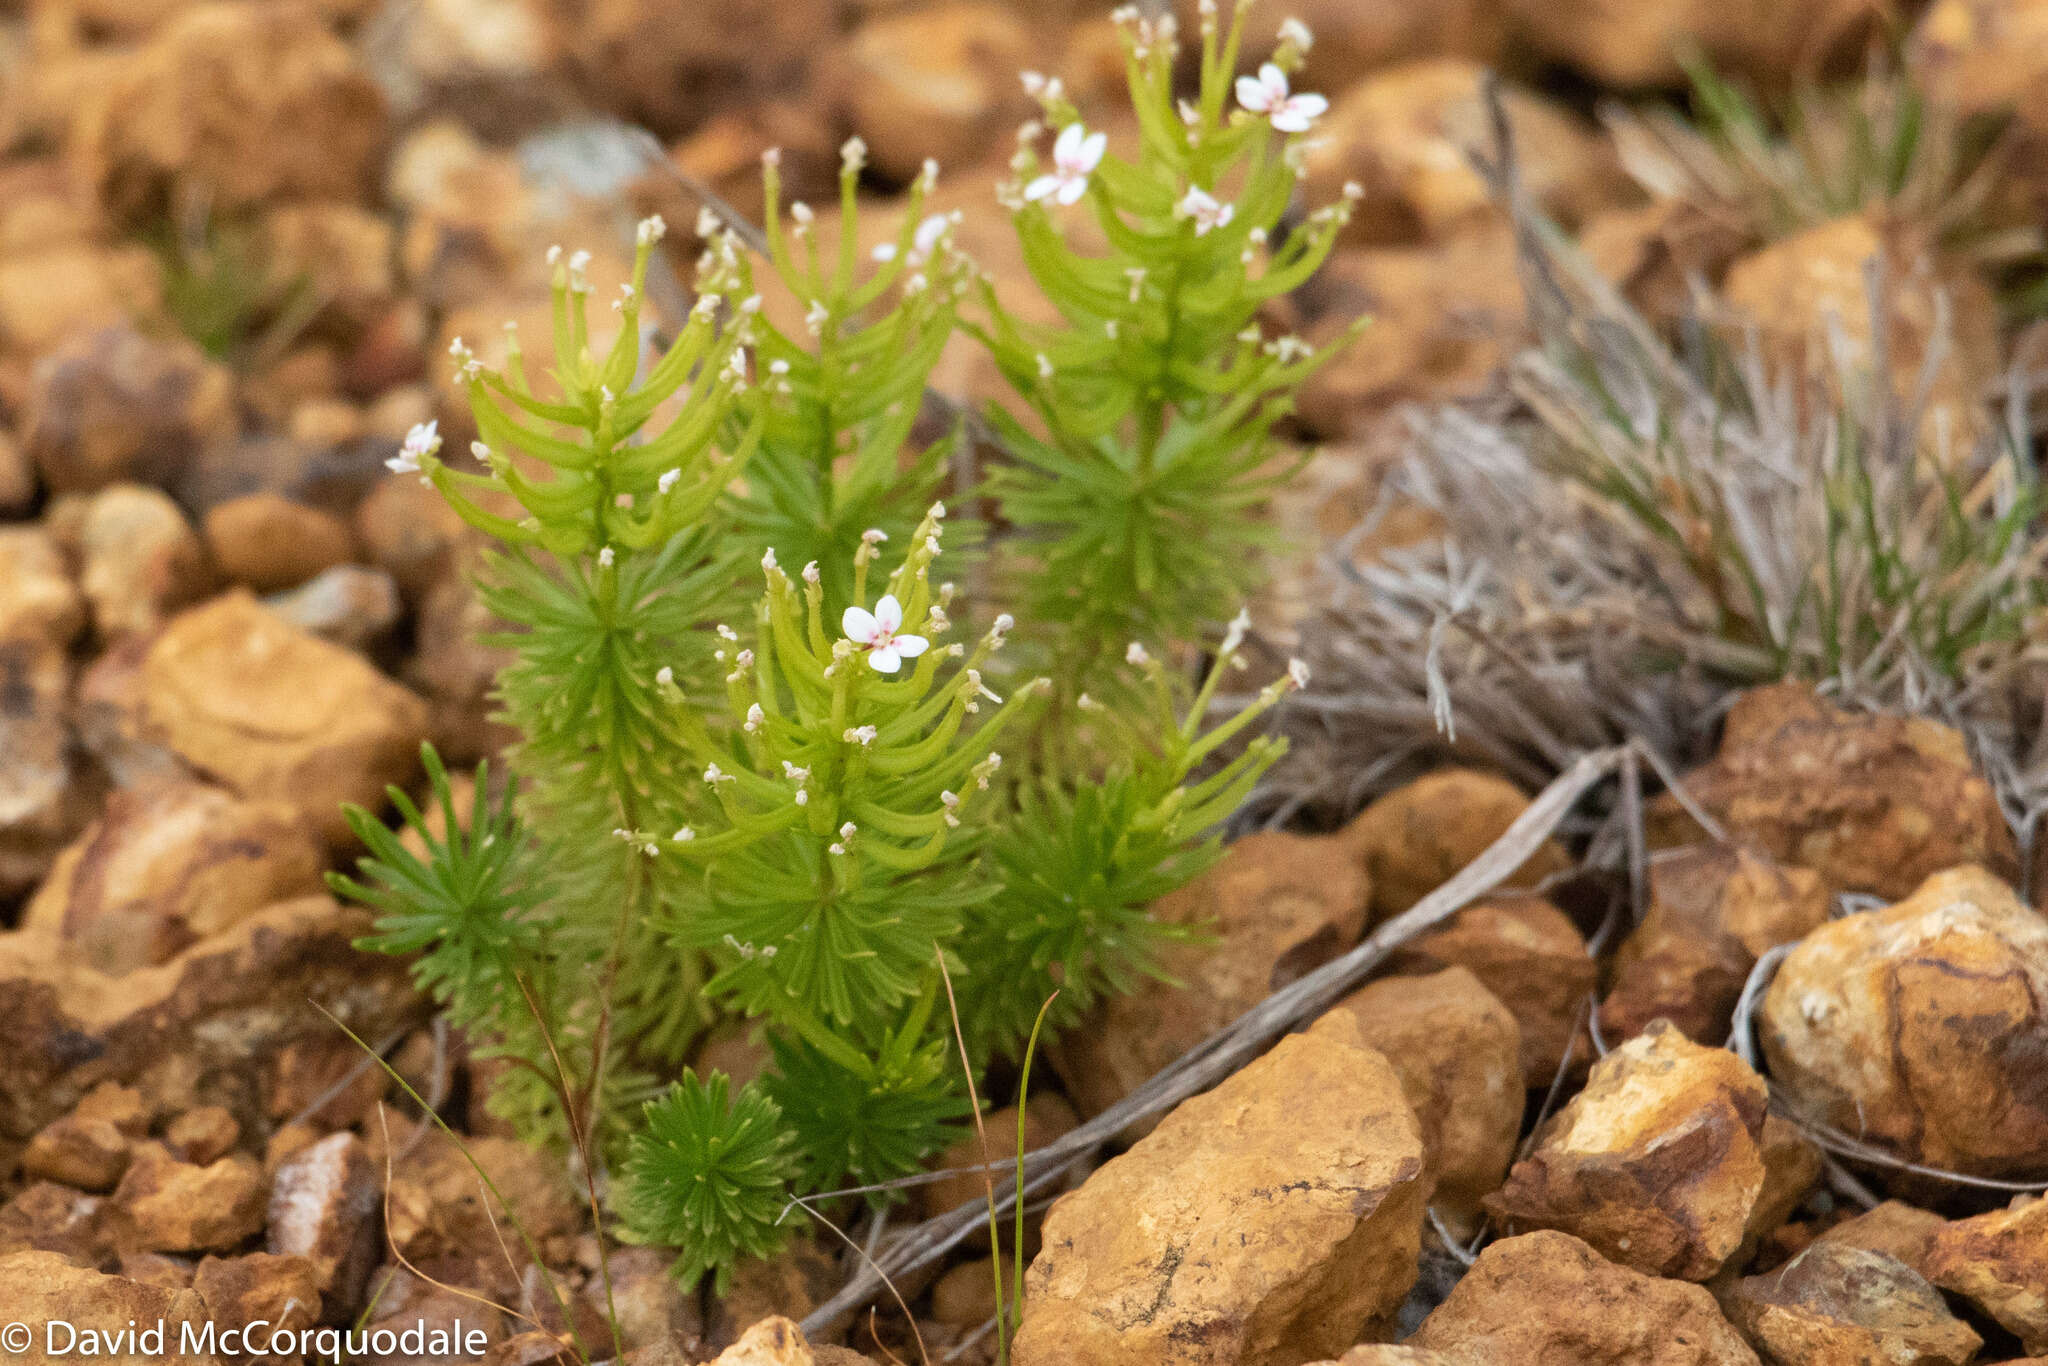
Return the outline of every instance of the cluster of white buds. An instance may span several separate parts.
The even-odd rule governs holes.
[[[1125,654],[1126,663],[1135,667],[1141,667],[1149,663],[1152,657],[1144,645],[1137,641],[1132,641],[1127,647]]]
[[[723,937],[725,944],[744,960],[750,961],[759,958],[765,960],[775,958],[777,951],[777,945],[756,946],[749,942],[740,941],[735,935],[728,933]]]
[[[847,139],[840,148],[842,173],[848,175],[858,175],[866,164],[867,145],[863,139],[856,135]]]
[[[636,241],[639,245],[650,247],[658,243],[665,237],[667,229],[665,221],[658,213],[642,219],[636,226]]]
[[[611,832],[613,837],[636,848],[646,858],[656,858],[660,852],[659,843],[651,836],[643,832],[622,828],[616,828]]]
[[[703,778],[706,783],[714,786],[720,783],[735,781],[733,776],[723,771],[715,761],[708,764],[703,774]]]
[[[1313,356],[1314,348],[1295,334],[1286,334],[1265,344],[1264,351],[1282,364],[1288,364],[1294,361],[1307,359]]]
[[[600,548],[597,557],[600,567],[609,568],[614,565],[616,557],[614,547],[607,545]]]
[[[862,725],[848,728],[843,732],[842,739],[844,743],[855,744],[865,747],[871,745],[879,733],[874,725]]]
[[[977,790],[984,791],[988,790],[992,776],[1001,768],[1002,756],[998,753],[992,752],[970,770],[970,776],[975,782]]]
[[[943,809],[942,818],[948,828],[958,828],[961,823],[957,814],[961,798],[950,790],[941,790],[940,797]]]
[[[823,301],[814,301],[806,312],[805,317],[806,330],[813,337],[819,337],[830,317],[829,311]]]
[[[748,733],[757,733],[765,723],[765,713],[757,701],[749,706],[743,725],[743,730]]]
[[[737,683],[743,680],[753,666],[755,659],[754,652],[750,649],[741,649],[735,658],[735,668],[726,677],[727,683]]]
[[[458,335],[451,340],[448,352],[456,367],[456,378],[465,383],[479,378],[483,371],[482,363]]]

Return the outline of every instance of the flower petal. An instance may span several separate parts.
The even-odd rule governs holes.
[[[929,646],[927,638],[912,634],[897,635],[892,642],[892,649],[905,658],[915,658],[925,653]]]
[[[892,633],[900,629],[903,623],[903,612],[900,602],[891,594],[884,594],[875,606],[873,618],[883,630]]]
[[[1105,153],[1107,138],[1106,132],[1099,131],[1087,136],[1080,146],[1079,155],[1076,161],[1077,167],[1083,174],[1092,173],[1099,165]]]
[[[1055,164],[1063,168],[1069,165],[1079,153],[1083,142],[1087,135],[1084,126],[1077,121],[1066,126],[1056,138],[1053,150]]]
[[[1065,182],[1058,175],[1046,174],[1036,178],[1026,186],[1023,193],[1026,200],[1034,202],[1051,197],[1061,190]]]
[[[1088,183],[1086,175],[1077,175],[1061,180],[1055,199],[1062,205],[1071,205],[1079,201],[1086,193]]]
[[[899,671],[902,661],[898,649],[893,645],[869,651],[868,658],[875,671],[887,674],[893,674]]]
[[[859,606],[850,606],[843,611],[842,628],[847,638],[861,644],[870,643],[878,632],[878,624],[874,615]]]
[[[1284,71],[1274,63],[1268,62],[1259,67],[1258,80],[1272,103],[1278,103],[1288,98],[1290,90],[1290,83]]]
[[[1235,91],[1238,102],[1242,108],[1255,113],[1268,113],[1272,106],[1266,87],[1256,78],[1249,76],[1239,76],[1235,83]]]

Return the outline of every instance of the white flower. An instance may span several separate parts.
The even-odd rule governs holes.
[[[673,842],[682,843],[696,839],[695,831],[687,825],[678,829],[672,837]]]
[[[872,744],[877,737],[879,731],[872,724],[846,729],[841,737],[845,743],[867,746]]]
[[[1034,202],[1050,198],[1063,205],[1073,205],[1085,194],[1089,177],[1102,160],[1106,147],[1106,132],[1088,133],[1081,123],[1075,122],[1067,126],[1059,135],[1053,149],[1054,171],[1033,180],[1024,190],[1025,200]]]
[[[603,567],[611,567],[615,561],[615,550],[610,546],[603,546],[598,553],[598,563]]]
[[[441,440],[437,430],[437,420],[413,425],[408,432],[398,454],[386,460],[386,467],[397,473],[422,473],[422,460],[434,457],[440,448]]]
[[[1187,193],[1176,205],[1176,215],[1193,220],[1197,237],[1213,229],[1227,225],[1234,215],[1234,205],[1220,201],[1198,187],[1191,186]]]
[[[757,732],[765,722],[765,714],[758,702],[750,705],[742,728],[749,733]]]
[[[1150,654],[1140,642],[1133,641],[1128,645],[1125,656],[1126,662],[1133,666],[1141,666],[1149,662],[1151,658]]]
[[[636,229],[636,239],[639,244],[650,246],[662,240],[666,233],[666,223],[657,213],[641,220]]]
[[[1295,689],[1304,690],[1309,686],[1310,672],[1307,664],[1298,658],[1290,658],[1287,667],[1288,677]]]
[[[1242,76],[1237,79],[1235,88],[1239,104],[1251,113],[1267,115],[1274,129],[1287,133],[1305,133],[1328,108],[1327,98],[1315,93],[1290,94],[1289,77],[1276,65],[1269,62],[1262,65],[1256,77]]]
[[[663,494],[670,492],[681,478],[681,469],[673,468],[661,474],[657,482],[658,491]]]
[[[726,773],[714,762],[707,766],[703,775],[704,781],[708,784],[716,785],[717,783],[734,781],[732,775]]]
[[[886,594],[877,602],[873,613],[857,606],[849,606],[843,614],[842,625],[846,638],[868,650],[869,661],[876,671],[891,674],[898,672],[904,659],[921,656],[930,644],[924,636],[898,633],[903,623],[903,609],[893,594]]]

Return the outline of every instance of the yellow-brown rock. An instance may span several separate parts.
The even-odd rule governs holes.
[[[265,491],[231,499],[209,508],[204,523],[206,542],[224,578],[265,593],[293,587],[351,558],[353,547],[349,526],[332,514]]]
[[[233,1155],[204,1166],[178,1161],[161,1143],[140,1144],[111,1199],[121,1247],[132,1251],[182,1253],[230,1250],[261,1230],[268,1196],[261,1163],[245,1155]]]
[[[61,850],[89,822],[98,794],[89,763],[81,751],[72,725],[69,660],[61,648],[44,639],[0,639],[0,755],[6,758],[0,765],[0,898],[14,898],[33,888],[50,868]]]
[[[2048,1055],[2048,920],[2021,903],[2005,882],[1978,867],[1963,867],[1934,875],[1898,904],[1837,919],[1806,937],[1785,959],[1763,999],[1757,1027],[1777,1093],[1806,1115],[1922,1163],[1980,1175],[2011,1176],[2048,1172],[2048,1096],[2039,1059]]]
[[[2019,1196],[2006,1208],[1949,1223],[1934,1235],[1927,1261],[1927,1275],[1939,1288],[1966,1299],[2020,1339],[2029,1353],[2048,1353],[2048,1200],[2037,1196]]]
[[[82,104],[71,126],[74,155],[105,203],[121,215],[143,211],[181,186],[206,187],[217,209],[241,208],[274,199],[354,200],[368,188],[370,168],[386,134],[383,97],[350,48],[316,13],[301,7],[268,5],[245,0],[213,0],[185,10],[124,60]]]
[[[2008,878],[2018,877],[2017,849],[1993,790],[1975,771],[1960,733],[1928,718],[1850,712],[1818,698],[1807,685],[1787,683],[1750,691],[1731,708],[1716,758],[1683,778],[1688,795],[1734,837],[1777,860],[1818,871],[1831,890],[1857,890],[1893,898],[1906,896],[1932,873],[1964,863],[1980,863]],[[1650,804],[1648,827],[1653,846],[1700,842],[1700,827],[1666,794]]]
[[[1861,1366],[1865,1363],[1911,1363],[1915,1366],[1968,1366],[1983,1345],[1980,1336],[1951,1312],[1938,1291],[1914,1271],[1891,1257],[1837,1243],[1819,1242],[1772,1273],[1737,1281],[1725,1298],[1729,1313],[1772,1366]]]
[[[152,645],[142,665],[144,725],[149,732],[199,771],[214,776],[245,797],[287,802],[334,848],[351,839],[339,808],[345,801],[381,808],[385,785],[406,782],[416,770],[427,718],[423,702],[358,656],[291,627],[239,589],[178,616]]]
[[[95,970],[112,975],[167,962],[181,949],[277,902],[320,891],[326,856],[293,807],[277,802],[242,800],[221,789],[190,780],[168,780],[112,792],[102,818],[64,851],[29,905],[23,926],[56,935]]]
[[[1477,1218],[1480,1201],[1500,1185],[1513,1157],[1527,1097],[1522,1078],[1520,1028],[1512,1014],[1466,968],[1452,967],[1431,975],[1383,978],[1345,997],[1332,1011],[1348,1014],[1366,1045],[1385,1057],[1401,1078],[1403,1090],[1421,1125],[1436,1209],[1458,1233]]]
[[[91,607],[95,630],[102,641],[155,632],[172,613],[197,599],[209,585],[208,567],[201,541],[175,502],[158,488],[122,483],[103,488],[85,499],[76,516],[75,545],[81,564],[81,585]]]
[[[1524,1085],[1533,1089],[1547,1088],[1570,1056],[1574,1073],[1590,1065],[1594,1046],[1583,1020],[1600,971],[1584,939],[1569,917],[1549,902],[1536,897],[1510,897],[1480,902],[1452,916],[1443,926],[1402,946],[1388,960],[1386,971],[1391,974],[1433,973],[1454,965],[1466,968],[1515,1016],[1521,1032],[1521,1059]]]
[[[1282,1366],[1337,1354],[1363,1337],[1379,1334],[1415,1279],[1427,1185],[1420,1128],[1384,1058],[1329,1031],[1292,1036],[1205,1095],[1183,1102],[1149,1135],[1057,1202],[1046,1217],[1043,1249],[1029,1270],[1024,1321],[1013,1348],[1016,1366]]]
[[[1430,57],[1374,72],[1337,95],[1308,154],[1307,200],[1315,204],[1335,202],[1348,181],[1365,190],[1345,230],[1345,239],[1357,243],[1439,243],[1492,218],[1497,211],[1493,196],[1467,154],[1491,148],[1492,136],[1483,90],[1487,72],[1480,63],[1455,57]],[[1569,225],[1621,194],[1622,174],[1607,142],[1569,110],[1533,92],[1509,85],[1501,91],[1528,193],[1551,216]]]
[[[1766,356],[1792,373],[1837,381],[1837,346],[1844,346],[1849,363],[1864,368],[1877,359],[1866,269],[1873,260],[1884,262],[1887,375],[1881,377],[1903,401],[1917,394],[1929,355],[1942,348],[1928,402],[1926,436],[1931,441],[1945,421],[1954,441],[1980,429],[1981,392],[2001,371],[1998,301],[1986,280],[1967,262],[1950,260],[1906,231],[1857,216],[1821,224],[1760,248],[1730,265],[1723,282],[1722,297],[1756,330]],[[1947,337],[1936,341],[1944,323]]]
[[[258,1340],[277,1331],[302,1332],[322,1322],[322,1297],[312,1264],[302,1257],[255,1253],[232,1257],[208,1256],[199,1263],[193,1282],[215,1322],[223,1327],[262,1324],[268,1327],[257,1331]]]
[[[205,445],[234,434],[233,376],[185,340],[148,337],[124,324],[79,337],[39,363],[29,396],[23,440],[47,487],[56,492],[89,491],[124,480],[159,485],[170,483]]]
[[[1027,110],[1017,73],[1032,61],[1034,34],[1012,10],[987,0],[950,0],[937,6],[885,16],[863,25],[848,42],[846,95],[854,128],[866,140],[874,166],[881,174],[899,182],[913,178],[927,156],[951,167],[976,158]]]
[[[382,1184],[359,1137],[345,1131],[327,1136],[282,1159],[275,1166],[266,1221],[266,1251],[307,1260],[325,1304],[338,1313],[354,1315],[360,1308],[366,1284],[383,1251],[379,1233]]]
[[[1148,981],[1130,994],[1107,1000],[1048,1052],[1078,1110],[1085,1116],[1100,1113],[1207,1036],[1234,1020],[1274,991],[1348,949],[1359,938],[1365,919],[1367,884],[1350,846],[1341,838],[1264,831],[1235,841],[1218,864],[1153,907],[1155,917],[1201,927],[1218,942],[1172,949],[1163,956],[1165,969],[1180,985]]]
[[[717,1357],[711,1366],[817,1366],[819,1359],[799,1326],[787,1317],[773,1317],[756,1322],[735,1342]]]
[[[1682,55],[1691,49],[1715,69],[1781,85],[1845,50],[1858,51],[1859,42],[1895,19],[1895,7],[1887,0],[1663,0],[1586,0],[1562,6],[1548,0],[1504,0],[1508,22],[1542,56],[1568,63],[1600,83],[1621,86],[1683,85]]]
[[[1599,1009],[1602,1033],[1610,1038],[1630,1037],[1661,1016],[1697,1043],[1718,1045],[1727,1039],[1736,1002],[1756,958],[1774,946],[1796,940],[1827,921],[1830,898],[1820,876],[1808,869],[1781,865],[1753,851],[1722,845],[1703,845],[1662,852],[1650,862],[1650,902],[1641,924],[1624,941],[1614,959],[1613,984]]]
[[[131,1324],[146,1326],[165,1325],[163,1350],[154,1351],[139,1342],[130,1350],[111,1349],[93,1359],[107,1366],[211,1366],[212,1358],[189,1355],[182,1350],[180,1326],[207,1322],[207,1305],[191,1290],[167,1290],[77,1266],[55,1253],[31,1251],[0,1256],[0,1321],[36,1325],[33,1348],[24,1354],[9,1354],[10,1366],[47,1366],[78,1359],[78,1341],[60,1338],[53,1344],[45,1326],[54,1321],[69,1323],[81,1333],[110,1334],[127,1332]]]
[[[1919,86],[1966,116],[2000,112],[2039,92],[2048,75],[2048,5],[2038,0],[1936,0],[1922,14],[1908,50],[1909,64]]]
[[[1528,799],[1508,780],[1479,770],[1455,768],[1435,772],[1388,793],[1366,807],[1342,833],[1362,858],[1370,880],[1373,921],[1407,910],[1482,853],[1528,808]],[[1501,885],[1508,888],[1529,888],[1570,865],[1569,856],[1555,842],[1547,842]]]
[[[1930,1279],[1930,1257],[1936,1238],[1948,1224],[1940,1215],[1897,1200],[1887,1200],[1820,1233],[1815,1241],[1837,1242],[1890,1256]]]
[[[1539,1130],[1535,1150],[1512,1169],[1506,1183],[1487,1203],[1491,1212],[1519,1228],[1556,1228],[1582,1239],[1615,1263],[1655,1276],[1700,1281],[1715,1275],[1741,1245],[1751,1211],[1764,1189],[1765,1167],[1760,1146],[1768,1094],[1764,1081],[1731,1052],[1699,1047],[1661,1021],[1614,1049],[1592,1067],[1586,1087]]]
[[[1722,1316],[1710,1292],[1697,1285],[1647,1276],[1607,1261],[1584,1242],[1561,1232],[1543,1231],[1495,1241],[1405,1345],[1442,1354],[1441,1360],[1461,1366],[1757,1366],[1757,1357]]]
[[[110,1082],[95,1088],[68,1114],[41,1129],[32,1138],[22,1157],[22,1172],[29,1177],[57,1182],[89,1192],[111,1191],[126,1170],[134,1146],[147,1132],[150,1117],[138,1091]]]
[[[1526,310],[1514,264],[1512,237],[1504,226],[1485,223],[1437,245],[1341,248],[1295,297],[1309,317],[1301,334],[1318,347],[1337,340],[1361,315],[1373,318],[1369,333],[1342,350],[1304,383],[1298,401],[1303,421],[1320,437],[1362,437],[1398,403],[1462,397],[1480,392],[1511,357],[1525,326]]]
[[[371,916],[322,895],[278,903],[187,949],[168,962],[112,977],[90,968],[54,936],[25,930],[0,935],[0,997],[11,1007],[0,1015],[0,1119],[0,1139],[24,1139],[70,1110],[92,1088],[109,1079],[133,1085],[156,1114],[252,1095],[257,1065],[299,1037],[332,1035],[334,1022],[310,1004],[316,1001],[360,1035],[384,1037],[422,1013],[402,962],[357,952],[352,944],[370,931]]]
[[[0,527],[0,641],[25,641],[62,649],[71,643],[85,622],[84,604],[56,539],[40,524]]]

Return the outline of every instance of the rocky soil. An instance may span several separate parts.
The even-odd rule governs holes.
[[[481,1327],[497,1366],[532,1366],[608,1338],[606,1299],[637,1362],[769,1366],[992,1357],[987,1239],[901,1292],[914,1315],[797,1328],[852,1269],[836,1247],[805,1240],[716,1296],[676,1287],[657,1249],[604,1247],[561,1164],[504,1134],[479,1104],[489,1073],[412,990],[402,963],[354,951],[368,917],[328,896],[321,875],[354,855],[339,806],[417,784],[422,740],[462,768],[498,750],[472,536],[430,491],[383,468],[410,425],[434,418],[461,450],[470,421],[438,358],[450,339],[546,316],[545,248],[584,246],[600,295],[624,278],[637,216],[697,217],[675,168],[756,213],[758,156],[775,145],[792,195],[830,203],[843,137],[871,148],[872,235],[893,231],[896,193],[929,155],[946,168],[933,202],[1005,290],[1024,275],[994,191],[1027,105],[1017,71],[1059,72],[1090,120],[1120,136],[1120,65],[1106,15],[1075,0],[764,0],[704,13],[651,0],[21,0],[0,16],[0,1320]],[[1110,1149],[1032,1222],[1019,1366],[1915,1366],[2047,1362],[2048,920],[2029,898],[2028,853],[1961,734],[1934,719],[1854,712],[1790,684],[1742,697],[1712,758],[1647,807],[1643,905],[1624,917],[1567,828],[1490,894],[1398,946],[1378,975],[1231,1077]],[[1300,83],[1333,101],[1305,179],[1314,202],[1355,180],[1366,194],[1330,267],[1275,312],[1313,338],[1373,313],[1373,329],[1305,392],[1291,436],[1320,450],[1274,513],[1301,541],[1262,617],[1276,644],[1304,630],[1331,541],[1370,507],[1406,405],[1486,399],[1527,337],[1512,236],[1466,150],[1487,140],[1486,72],[1499,70],[1529,192],[1632,302],[1668,321],[1702,281],[1787,365],[1831,343],[1881,350],[1967,427],[1978,392],[2039,337],[2001,314],[1991,277],[1925,222],[1863,211],[1773,237],[1723,207],[1641,180],[1600,101],[1663,99],[1686,46],[1768,92],[1857,66],[1872,34],[1899,33],[1913,79],[1964,114],[2015,111],[2028,147],[1998,190],[2037,222],[2048,191],[2048,5],[2038,0],[1599,0],[1301,0],[1317,40]],[[1256,833],[1156,913],[1210,926],[1218,941],[1064,1039],[1028,1115],[1034,1146],[1072,1131],[1224,1025],[1418,903],[1502,835],[1532,796],[1493,772],[1460,766],[1382,792],[1321,828]],[[465,1137],[502,1202],[336,1023],[371,1045]],[[936,382],[969,403],[1000,396],[994,367],[962,337]],[[1882,254],[1894,305],[1878,338],[1862,305],[1865,260]],[[904,1218],[982,1199],[978,1176],[924,1187]],[[760,1062],[743,1041],[714,1036],[703,1059],[741,1076]],[[1429,534],[1426,515],[1395,508],[1378,544]],[[647,127],[664,162],[592,117]],[[945,1166],[1007,1156],[964,1142]]]

